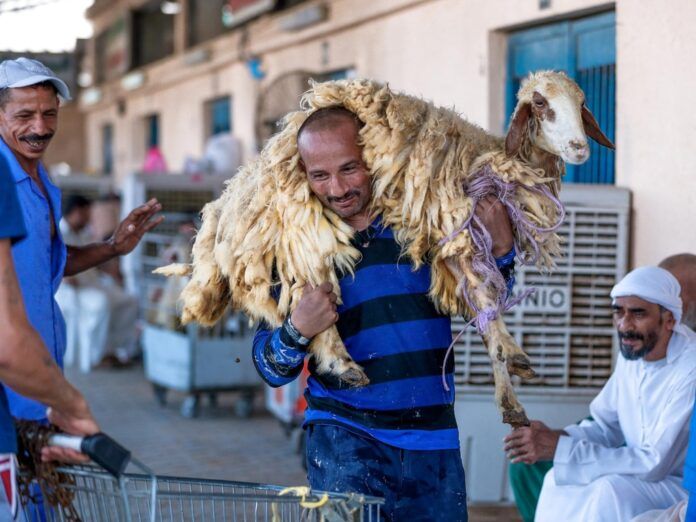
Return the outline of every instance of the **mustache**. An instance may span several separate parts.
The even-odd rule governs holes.
[[[46,142],[52,139],[55,133],[49,133],[43,135],[35,134],[31,134],[23,136],[20,139],[23,141],[42,142]]]
[[[357,190],[352,190],[340,197],[334,197],[330,196],[327,198],[329,202],[339,202],[347,199],[353,196],[359,196],[360,192]]]
[[[634,332],[629,331],[627,332],[619,332],[618,335],[619,339],[638,340],[644,340],[644,335]]]

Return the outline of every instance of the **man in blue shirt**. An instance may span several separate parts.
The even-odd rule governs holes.
[[[415,270],[403,255],[391,229],[383,225],[371,207],[371,181],[358,142],[359,120],[343,107],[319,110],[309,117],[298,132],[298,144],[303,168],[315,197],[355,229],[354,245],[362,254],[353,274],[340,278],[342,305],[338,305],[330,282],[307,290],[282,327],[273,331],[260,326],[254,339],[254,361],[261,376],[272,386],[281,386],[299,375],[309,343],[314,336],[335,324],[352,358],[363,368],[371,383],[364,387],[347,388],[328,376],[316,373],[313,359],[309,363],[310,375],[305,393],[308,406],[306,413],[308,479],[313,489],[352,492],[385,497],[384,517],[388,520],[467,521],[465,479],[459,451],[459,437],[454,412],[453,359],[446,360],[445,375],[447,390],[441,381],[445,353],[452,340],[450,318],[440,313],[429,299],[430,266]],[[478,210],[495,241],[493,254],[500,257],[501,270],[511,279],[513,234],[503,206],[487,199]]]
[[[4,160],[0,157],[0,329],[2,336],[0,343],[0,382],[9,386],[26,396],[49,406],[49,419],[65,431],[74,434],[89,435],[97,432],[98,428],[82,395],[65,380],[59,368],[49,354],[36,332],[30,325],[24,312],[23,301],[16,278],[11,253],[11,243],[22,239],[26,233],[14,185]],[[18,509],[17,495],[13,481],[15,464],[16,436],[4,389],[0,386],[0,482],[0,520],[14,520]],[[77,457],[74,452],[54,449],[46,452],[45,458]]]
[[[60,221],[60,191],[50,180],[40,161],[58,127],[59,96],[69,100],[69,89],[52,71],[36,60],[19,58],[0,63],[0,158],[4,158],[9,170],[3,174],[14,182],[27,232],[26,237],[12,245],[12,254],[29,321],[40,335],[54,360],[62,367],[66,338],[65,323],[54,297],[63,276],[71,276],[133,250],[145,232],[155,227],[163,218],[152,217],[162,208],[155,199],[136,209],[122,222],[109,240],[81,247],[65,246],[57,226]],[[38,402],[24,397],[11,388],[6,388],[12,414],[16,417],[37,420],[45,419],[45,407]]]

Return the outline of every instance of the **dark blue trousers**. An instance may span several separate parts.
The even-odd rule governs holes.
[[[392,522],[431,522],[435,521],[464,522],[468,521],[464,472],[459,450],[405,450],[388,445],[339,426],[314,424],[307,427],[307,441],[306,450],[309,484],[313,489],[345,493],[352,492],[385,498],[385,504],[382,510],[383,519]]]

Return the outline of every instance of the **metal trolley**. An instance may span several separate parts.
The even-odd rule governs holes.
[[[229,521],[308,522],[379,522],[382,499],[355,494],[317,492],[305,487],[285,488],[279,486],[240,482],[177,477],[157,476],[143,464],[131,458],[130,453],[109,439],[108,444],[116,445],[116,450],[106,449],[106,459],[114,461],[113,455],[117,453],[115,465],[106,463],[83,445],[81,449],[110,471],[94,466],[76,466],[57,468],[64,475],[61,484],[73,499],[68,506],[44,507],[45,518],[50,522],[72,520],[75,512],[82,522],[153,522],[157,521],[176,522],[203,521],[225,522]],[[27,503],[25,510],[28,520],[34,519],[31,512],[36,506]],[[123,473],[129,462],[139,473]],[[104,454],[104,441],[100,441],[100,451]],[[95,436],[108,438],[102,434]],[[81,441],[74,437],[64,437]]]

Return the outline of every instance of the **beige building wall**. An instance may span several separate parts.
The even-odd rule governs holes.
[[[67,163],[72,172],[82,172],[85,167],[85,117],[75,100],[62,105],[59,109],[59,127],[43,159],[44,164],[49,170],[59,164]]]
[[[689,0],[677,0],[668,4],[659,0],[643,0],[639,2],[622,0],[617,11],[617,168],[616,185],[630,187],[633,195],[633,261],[635,265],[658,263],[666,255],[687,251],[696,253],[696,69],[693,65],[696,54],[696,40],[693,29],[696,19],[696,2]]]
[[[144,158],[144,117],[159,111],[162,150],[171,170],[180,170],[186,157],[201,155],[205,141],[204,101],[226,94],[232,95],[234,133],[242,140],[247,160],[256,150],[254,127],[257,95],[283,73],[296,70],[321,72],[352,68],[356,75],[390,82],[391,86],[457,109],[470,120],[494,132],[502,134],[505,115],[504,100],[506,36],[510,30],[617,8],[617,183],[634,191],[632,265],[654,263],[666,255],[685,250],[696,250],[696,227],[682,225],[694,222],[696,148],[689,143],[696,137],[694,120],[687,117],[696,95],[694,70],[686,65],[696,53],[696,41],[689,32],[689,24],[696,20],[696,3],[686,0],[672,2],[620,0],[616,4],[593,0],[552,0],[550,8],[540,9],[538,0],[328,0],[329,20],[295,33],[279,29],[278,19],[315,2],[307,2],[291,10],[262,18],[248,25],[246,42],[239,29],[187,52],[206,50],[210,59],[195,66],[187,66],[182,53],[142,69],[146,80],[141,88],[126,92],[116,83],[101,87],[102,101],[87,108],[88,164],[98,171],[101,160],[101,126],[109,121],[115,125],[115,167],[119,179],[140,166]],[[260,56],[267,76],[261,81],[254,81],[240,57]],[[98,30],[116,15],[107,9],[95,21]],[[125,114],[117,115],[116,100],[125,99]]]

